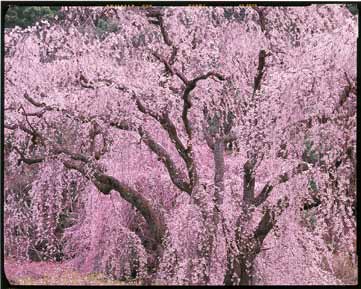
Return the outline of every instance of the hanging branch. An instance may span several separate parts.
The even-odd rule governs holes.
[[[75,170],[79,172],[88,179],[104,194],[108,194],[113,190],[117,191],[122,198],[134,206],[142,215],[148,224],[154,239],[161,246],[163,237],[165,232],[165,225],[159,214],[156,213],[148,200],[144,198],[141,194],[126,184],[119,181],[113,177],[103,173],[102,170],[91,162],[90,158],[80,153],[75,153],[65,148],[59,146],[53,148],[52,153],[56,155],[64,154],[71,158],[68,160],[61,160],[66,168]],[[21,161],[27,164],[31,165],[42,162],[47,158],[43,157],[32,159],[27,158],[17,147],[14,147],[21,157]],[[88,168],[92,168],[92,173],[88,174]]]

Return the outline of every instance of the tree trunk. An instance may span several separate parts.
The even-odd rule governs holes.
[[[220,218],[219,212],[219,208],[223,201],[222,193],[224,190],[224,142],[222,138],[219,138],[215,140],[213,148],[214,165],[215,167],[214,184],[215,186],[213,198],[215,203],[211,215],[207,211],[208,204],[199,204],[202,211],[203,223],[206,229],[206,242],[202,246],[201,250],[200,255],[205,258],[206,262],[204,270],[203,284],[205,285],[209,284],[210,280],[210,271],[212,264],[212,258],[215,245],[216,244],[217,230]]]
[[[149,276],[144,282],[149,285],[153,282],[159,267],[164,250],[163,245],[163,241],[166,230],[166,226],[163,217],[159,211],[155,210],[149,201],[137,191],[113,177],[103,174],[97,174],[96,179],[97,183],[95,183],[99,190],[100,190],[105,194],[109,194],[111,190],[117,191],[122,198],[138,210],[145,220],[150,233],[149,237],[143,245],[149,255],[147,267]]]
[[[238,256],[238,257],[231,258],[230,252],[228,252],[227,263],[227,268],[224,280],[224,284],[227,285],[253,285],[252,272],[254,257],[249,257],[248,260]],[[250,264],[250,265],[247,271],[247,263]]]
[[[209,231],[209,254],[207,262],[208,268],[207,284],[210,282],[209,278],[211,266],[211,262],[217,236],[217,230],[220,218],[220,207],[223,202],[224,180],[224,142],[223,138],[217,138],[214,143],[213,153],[214,161],[214,168],[215,172],[214,179],[215,188],[214,193],[214,202],[215,202],[210,226],[212,230]]]

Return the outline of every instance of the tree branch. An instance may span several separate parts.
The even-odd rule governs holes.
[[[78,153],[74,153],[64,148],[60,147],[56,147],[53,149],[53,153],[58,154],[62,154],[62,153],[68,156],[72,159],[78,161],[78,160],[83,162],[85,163],[89,163],[92,161],[88,157],[82,154]]]
[[[59,154],[63,153],[71,157],[72,160],[62,160],[63,163],[66,168],[76,170],[88,179],[92,181],[101,192],[108,195],[112,189],[118,192],[122,198],[134,206],[142,214],[149,226],[153,236],[153,239],[160,245],[165,232],[165,226],[159,215],[155,213],[148,200],[147,200],[135,190],[114,178],[103,173],[97,168],[93,167],[95,173],[91,176],[86,173],[85,164],[91,163],[90,159],[83,155],[82,154],[74,153],[64,148],[59,147],[54,149],[54,154]],[[22,161],[30,165],[44,161],[45,157],[34,159],[25,158],[22,152],[16,147],[13,148],[20,154]]]
[[[38,102],[32,98],[25,92],[24,97],[27,100],[33,105],[37,107],[42,107],[43,109],[39,111],[30,113],[27,113],[23,107],[23,113],[22,113],[25,117],[30,116],[35,116],[41,118],[46,112],[50,111],[54,111],[63,113],[64,116],[80,122],[83,123],[87,123],[98,116],[97,115],[93,116],[88,116],[76,115],[72,112],[68,110],[64,109],[61,109],[57,107],[46,105],[43,101],[42,103]],[[119,90],[123,90],[125,89],[121,89]],[[115,88],[119,89],[118,87]]]
[[[218,205],[222,204],[223,200],[223,196],[222,196],[221,192],[224,191],[224,142],[222,138],[219,138],[215,140],[213,152],[214,164],[215,170],[214,181],[216,189],[215,194],[216,201],[217,205]]]
[[[257,254],[260,250],[263,242],[265,238],[272,229],[276,223],[277,222],[276,218],[281,215],[285,208],[287,208],[289,204],[288,203],[288,198],[286,197],[283,199],[279,199],[276,206],[279,210],[273,210],[270,208],[266,208],[263,216],[256,229],[254,233],[254,237],[256,238],[258,242],[257,247]]]
[[[144,106],[137,97],[136,99],[136,104],[139,111],[145,114],[149,115],[153,118],[159,122],[160,122],[160,117],[159,115],[144,107]]]
[[[165,227],[164,223],[161,219],[161,216],[155,212],[148,200],[144,198],[141,194],[126,184],[119,181],[113,177],[97,171],[94,175],[94,179],[92,181],[97,188],[104,194],[109,194],[113,190],[117,191],[121,197],[123,199],[128,202],[139,211],[144,218],[148,225],[154,239],[158,245],[162,245],[162,239],[164,235],[165,231]],[[64,161],[64,166],[69,169],[73,169],[78,171],[84,176],[88,178],[82,165],[77,163],[73,161]]]
[[[32,136],[34,136],[34,132],[26,127],[22,124],[4,124],[4,128],[12,130],[14,130],[18,129],[18,128],[22,130],[26,133]]]
[[[40,139],[42,145],[45,146],[45,144],[43,136],[31,126],[28,120],[27,121],[28,123],[31,128],[32,129],[28,129],[25,125],[21,124],[15,124],[11,125],[7,124],[4,124],[4,128],[12,130],[20,129],[26,133],[32,136],[32,139],[31,139],[34,144],[36,144],[38,139]]]
[[[35,116],[40,118],[41,117],[42,117],[47,110],[41,110],[39,111],[27,113],[24,111],[22,114],[25,116]]]
[[[260,50],[259,55],[259,61],[258,63],[257,74],[254,80],[254,86],[253,95],[255,95],[256,91],[261,89],[261,82],[264,72],[265,62],[266,54],[265,50]]]
[[[203,122],[203,131],[205,138],[206,142],[208,146],[211,150],[214,150],[214,141],[212,137],[208,131],[207,127],[205,122]]]
[[[172,181],[181,191],[184,191],[191,195],[191,188],[189,184],[183,179],[181,171],[178,169],[165,149],[151,138],[151,136],[141,127],[139,127],[138,131],[144,142],[159,158],[163,163],[167,169],[170,177]]]
[[[148,17],[157,18],[149,21],[155,25],[159,25],[161,29],[161,33],[166,44],[172,48],[172,54],[169,61],[168,61],[162,56],[156,52],[151,52],[155,57],[164,64],[167,70],[171,72],[172,75],[176,75],[186,86],[183,95],[183,105],[182,118],[186,132],[189,138],[189,142],[186,149],[178,137],[176,129],[166,113],[161,116],[155,115],[145,109],[138,100],[137,103],[138,109],[144,113],[147,113],[160,122],[163,128],[167,131],[169,136],[174,143],[179,153],[184,160],[186,164],[190,181],[190,187],[186,189],[190,191],[198,180],[195,164],[192,157],[192,146],[191,142],[192,136],[192,129],[188,117],[188,112],[191,106],[191,102],[189,96],[191,91],[195,88],[198,81],[206,79],[212,76],[217,78],[220,80],[226,80],[221,74],[214,72],[208,72],[207,74],[199,76],[190,81],[180,72],[171,65],[175,62],[175,58],[177,54],[177,48],[173,45],[165,28],[162,16],[163,16],[162,12],[158,9],[149,9],[147,15]],[[169,172],[169,162],[165,159],[164,162]],[[177,186],[179,187],[179,181]]]
[[[149,148],[153,152],[157,155],[159,159],[165,166],[174,185],[178,187],[182,191],[186,192],[189,194],[191,194],[192,189],[190,184],[185,181],[180,170],[177,167],[166,150],[160,145],[151,137],[149,133],[140,126],[136,129],[134,125],[132,125],[127,122],[123,121],[124,122],[111,122],[110,125],[117,128],[125,130],[137,131],[141,137],[143,141]]]
[[[255,238],[259,241],[260,244],[262,244],[265,238],[271,230],[273,227],[275,223],[275,217],[273,212],[268,208],[267,208],[259,224],[258,225],[254,234]]]
[[[255,198],[253,204],[257,207],[263,203],[268,197],[270,193],[273,189],[273,186],[268,183],[263,187],[263,188],[259,195]]]
[[[155,25],[159,25],[161,30],[161,33],[163,37],[164,41],[168,46],[172,46],[172,43],[169,37],[168,33],[165,28],[163,17],[163,12],[158,9],[150,8],[152,9],[148,10],[146,16],[150,18],[156,18],[154,19],[150,19],[149,22]]]
[[[162,56],[156,52],[151,53],[159,60],[164,63],[165,67],[174,75],[178,76],[178,77],[186,86],[184,90],[182,98],[183,98],[183,105],[182,118],[185,128],[186,132],[190,139],[192,138],[192,131],[191,126],[188,119],[188,112],[191,107],[191,101],[189,96],[191,92],[196,86],[197,82],[201,80],[204,80],[212,76],[217,78],[217,79],[224,82],[225,78],[221,74],[214,72],[209,72],[203,75],[197,77],[190,81],[188,81],[186,77],[180,72],[176,69]]]
[[[253,9],[258,13],[259,17],[260,25],[261,27],[261,31],[264,32],[266,28],[265,24],[265,20],[264,9],[262,9],[259,7],[254,7]]]
[[[226,80],[225,79],[221,74],[213,72],[208,72],[207,74],[201,75],[188,82],[184,90],[183,97],[183,105],[182,118],[185,128],[186,131],[190,139],[192,138],[192,129],[188,119],[188,112],[192,105],[191,103],[190,96],[191,91],[196,87],[198,81],[207,79],[208,78],[212,76],[213,76],[217,78],[222,81]]]
[[[300,163],[295,167],[289,171],[279,175],[275,180],[271,182],[267,182],[267,183],[263,188],[257,197],[253,199],[253,204],[257,207],[264,203],[270,194],[273,189],[277,186],[288,181],[295,176],[309,170],[309,167],[307,163],[301,162],[303,163]]]
[[[244,168],[243,189],[243,201],[247,204],[251,204],[254,200],[255,179],[254,174],[254,169],[256,162],[255,158],[250,160],[247,160],[243,168]]]
[[[356,88],[351,82],[346,73],[345,72],[345,77],[348,84],[344,87],[342,91],[338,102],[333,109],[333,113],[329,115],[325,114],[314,115],[306,119],[300,120],[294,123],[292,123],[283,128],[285,130],[294,127],[298,129],[303,127],[307,129],[311,129],[315,124],[321,124],[319,125],[325,124],[333,120],[338,120],[344,117],[348,118],[354,116],[354,111],[346,115],[347,116],[342,115],[334,117],[335,113],[339,111],[344,105],[346,101],[350,96],[351,92],[352,93],[356,94]]]
[[[146,16],[150,18],[156,18],[154,19],[150,19],[149,22],[155,25],[161,26],[160,27],[161,34],[162,36],[164,41],[168,46],[172,48],[172,53],[169,62],[170,64],[174,64],[177,53],[178,50],[176,46],[174,46],[165,27],[164,22],[163,15],[162,11],[153,9],[152,10],[148,10]]]
[[[353,85],[346,72],[345,73],[345,78],[347,82],[347,84],[344,88],[340,96],[338,104],[335,107],[333,111],[333,113],[334,113],[340,109],[344,104],[348,98],[349,98],[351,93],[355,94],[356,95],[357,93],[355,85]]]
[[[143,113],[149,115],[159,122],[164,130],[167,132],[170,139],[175,146],[179,154],[185,162],[187,169],[191,187],[195,184],[197,178],[198,178],[197,174],[192,157],[190,156],[188,151],[178,136],[177,130],[175,126],[169,117],[168,113],[166,111],[160,115],[156,114],[145,108],[138,98],[136,101],[138,109]]]
[[[263,188],[259,195],[255,198],[254,203],[255,207],[261,205],[268,197],[273,188],[283,183],[288,182],[292,178],[306,171],[310,170],[310,166],[305,162],[301,162],[295,167],[289,171],[279,175],[275,180],[266,184]],[[342,163],[342,161],[346,161],[349,157],[347,152],[348,148],[346,147],[335,159],[330,162],[332,166],[336,166],[336,167]],[[325,171],[330,170],[326,167],[325,169],[323,164],[316,164]],[[351,160],[352,162],[352,157]]]
[[[108,124],[110,124],[110,126],[123,130],[130,131],[136,131],[136,126],[133,124],[126,121],[112,121]]]
[[[45,160],[45,157],[33,158],[34,159],[26,158],[24,155],[15,145],[14,148],[18,153],[20,156],[20,160],[19,158],[18,164],[22,163],[21,162],[21,161],[29,165],[33,165],[34,164],[39,163]]]
[[[46,107],[46,104],[44,103],[37,102],[37,101],[30,97],[27,93],[26,91],[24,94],[24,98],[32,104],[37,107]]]
[[[187,79],[183,74],[184,73],[179,72],[176,68],[173,68],[171,64],[162,56],[156,52],[152,52],[153,56],[154,56],[165,65],[166,69],[170,71],[172,75],[176,75],[183,83],[187,85],[188,84],[188,80]]]

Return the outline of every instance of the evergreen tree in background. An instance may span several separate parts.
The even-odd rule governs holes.
[[[354,15],[358,14],[358,9],[357,4],[351,3],[353,4],[346,4],[347,9]]]
[[[10,6],[6,12],[5,17],[5,28],[12,28],[16,26],[19,26],[23,28],[30,26],[34,24],[38,21],[42,19],[48,19],[54,17],[59,11],[61,7],[59,6]]]

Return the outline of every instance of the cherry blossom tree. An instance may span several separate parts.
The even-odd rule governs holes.
[[[116,278],[141,276],[145,281],[169,284],[234,284],[275,283],[334,284],[339,282],[332,267],[326,264],[337,250],[355,253],[355,159],[356,57],[357,19],[342,5],[313,5],[305,7],[150,7],[62,7],[62,18],[51,24],[43,22],[24,30],[14,28],[5,34],[5,86],[6,192],[5,215],[6,249],[9,256],[29,258],[29,246],[42,242],[35,250],[48,258],[70,260],[78,270],[104,272]],[[20,199],[15,194],[10,176],[27,175],[26,192]],[[103,18],[118,23],[118,29],[101,36],[96,33],[95,24]],[[40,224],[35,228],[25,227],[20,235],[15,232],[29,213]],[[10,246],[23,243],[23,252],[15,252]],[[32,199],[26,209],[22,208],[25,197]]]

